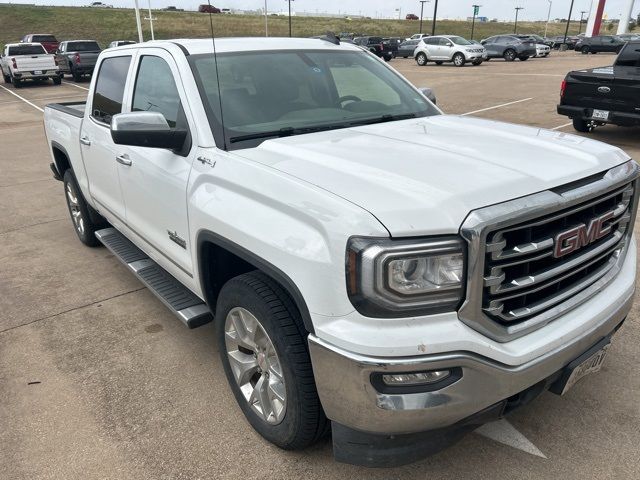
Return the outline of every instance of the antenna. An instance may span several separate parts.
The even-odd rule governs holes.
[[[208,10],[210,23],[211,34],[213,46],[214,62],[215,67],[216,71],[216,78],[218,89],[218,93],[220,112],[220,117],[223,136],[223,149],[227,150],[226,149],[226,133],[224,125],[224,117],[222,105],[222,99],[220,82],[217,59],[217,55],[215,37],[213,26],[212,13],[213,8],[211,4],[211,0],[207,0],[209,8]]]

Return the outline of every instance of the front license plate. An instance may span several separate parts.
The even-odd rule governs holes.
[[[609,347],[608,343],[602,348],[574,368],[566,382],[562,390],[561,395],[564,394],[582,378],[590,374],[598,372],[601,369]]]
[[[41,70],[37,70],[33,72],[35,75],[39,75],[43,73],[42,72]]]
[[[609,118],[610,112],[596,109],[594,109],[592,114],[592,118],[595,119],[604,120],[608,120]]]

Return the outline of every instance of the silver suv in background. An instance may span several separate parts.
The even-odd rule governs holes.
[[[426,65],[429,61],[434,61],[437,65],[441,65],[445,62],[453,62],[455,66],[462,67],[469,61],[474,65],[480,65],[487,57],[487,52],[483,46],[471,42],[460,36],[448,35],[442,35],[423,38],[414,52],[414,56],[418,65],[422,66]]]

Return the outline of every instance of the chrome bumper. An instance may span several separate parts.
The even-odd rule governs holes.
[[[388,358],[367,357],[342,350],[312,335],[309,336],[309,346],[318,392],[327,417],[333,421],[350,428],[364,432],[382,434],[402,434],[426,431],[450,426],[494,404],[519,393],[556,373],[603,338],[611,334],[627,315],[631,308],[633,295],[629,295],[617,310],[591,330],[560,348],[522,365],[508,366],[471,353],[459,352],[418,357]],[[440,370],[462,368],[462,378],[440,390],[418,393],[396,394],[382,394],[373,387],[370,377],[374,373],[407,373],[415,371]]]

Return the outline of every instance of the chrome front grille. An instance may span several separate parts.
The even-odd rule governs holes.
[[[631,202],[634,192],[633,183],[629,184],[579,205],[535,220],[489,233],[486,254],[483,282],[482,309],[486,315],[501,323],[512,324],[542,313],[564,301],[574,293],[587,287],[603,276],[613,267],[623,248],[625,236],[631,216]],[[559,233],[583,226],[581,232],[588,231],[588,226],[597,227],[593,219],[611,211],[613,217],[602,226],[608,233],[571,253],[558,258],[554,257],[555,240]]]
[[[459,312],[460,319],[477,330],[499,341],[507,341],[541,327],[592,296],[615,276],[625,255],[637,207],[637,188],[638,164],[629,162],[580,183],[547,191],[471,212],[460,231],[468,243],[469,262],[466,300]]]

